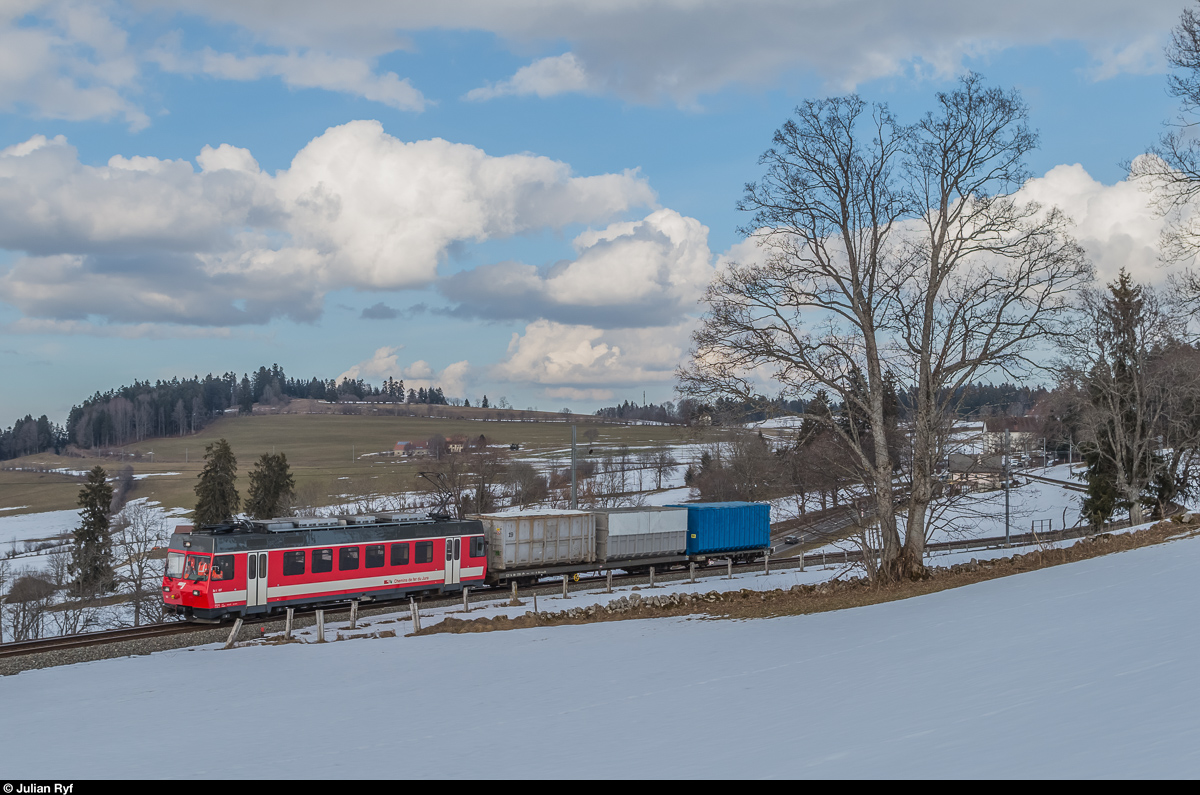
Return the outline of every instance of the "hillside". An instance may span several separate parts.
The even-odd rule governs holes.
[[[519,420],[520,412],[479,409],[480,413],[505,415],[505,420],[468,418],[473,409],[443,406],[419,407],[436,412],[434,416],[391,416],[385,413],[355,414],[300,413],[304,401],[293,401],[294,413],[277,413],[266,407],[250,416],[232,415],[218,419],[198,433],[180,437],[157,438],[105,451],[95,457],[36,455],[4,462],[0,474],[0,510],[9,509],[6,514],[74,508],[81,479],[69,475],[21,470],[40,469],[81,473],[98,463],[113,473],[128,464],[138,479],[132,497],[148,497],[168,507],[190,508],[195,505],[194,484],[202,466],[205,446],[220,438],[228,439],[238,460],[243,493],[248,472],[259,455],[272,451],[286,453],[299,490],[322,504],[333,504],[348,495],[416,490],[418,470],[427,464],[427,460],[384,457],[398,441],[426,440],[432,436],[485,436],[497,444],[518,445],[521,456],[565,459],[569,455],[570,427],[562,415],[547,414],[548,421]],[[626,445],[634,448],[683,442],[689,431],[678,426],[638,425],[604,422],[595,417],[581,417],[578,430],[579,444],[588,444],[585,431],[595,431],[594,446],[610,448]],[[455,418],[435,415],[444,410],[461,414]]]
[[[1185,629],[1200,606],[1193,580],[1200,558],[1200,539],[1193,538],[869,607],[802,616],[744,621],[657,619],[473,634],[378,638],[320,645],[255,645],[222,652],[214,646],[28,672],[0,679],[0,737],[14,777],[226,777],[265,778],[443,777],[509,778],[712,777],[1196,777],[1200,695],[1191,684],[1200,639]],[[157,754],[171,693],[184,681],[255,683],[239,691],[242,706],[278,725],[304,725],[304,743],[274,742],[268,755]],[[215,737],[229,723],[226,699],[192,698],[185,719],[190,737]],[[294,698],[316,683],[336,683],[335,695]],[[103,733],[79,715],[103,715]],[[396,732],[397,715],[414,729]]]

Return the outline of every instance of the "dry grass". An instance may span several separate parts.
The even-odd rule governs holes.
[[[285,452],[300,491],[313,493],[326,505],[345,501],[344,495],[414,491],[418,486],[417,471],[429,463],[423,459],[396,459],[364,454],[391,450],[397,441],[423,440],[435,435],[484,435],[498,444],[520,444],[520,455],[546,455],[570,449],[570,425],[562,422],[473,421],[469,419],[315,414],[278,414],[221,418],[196,435],[155,439],[121,448],[124,457],[83,458],[43,454],[5,462],[3,466],[37,466],[86,470],[99,463],[112,473],[129,463],[136,474],[179,473],[136,480],[130,498],[148,497],[168,507],[192,508],[195,502],[194,485],[202,467],[204,447],[222,437],[228,440],[239,462],[239,490],[244,494],[248,483],[246,475],[262,452]],[[0,512],[0,516],[75,508],[81,479],[42,473],[0,471],[0,508],[28,507],[19,510]],[[609,449],[625,444],[633,448],[687,441],[687,429],[664,426],[636,426],[598,423],[586,425],[600,434],[595,444]]]

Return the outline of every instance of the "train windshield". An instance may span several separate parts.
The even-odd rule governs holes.
[[[207,581],[209,572],[209,556],[205,555],[188,555],[183,570],[183,578],[188,580],[199,581]]]
[[[166,576],[173,579],[181,577],[183,572],[185,555],[181,552],[169,552],[167,558]]]

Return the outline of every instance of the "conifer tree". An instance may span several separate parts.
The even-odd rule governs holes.
[[[112,589],[115,583],[112,554],[112,541],[110,531],[110,509],[114,490],[106,481],[106,471],[98,465],[89,472],[87,482],[79,493],[78,503],[81,507],[81,525],[74,530],[74,546],[68,572],[75,578],[75,587],[78,594],[87,595]]]
[[[272,454],[264,452],[249,475],[250,485],[246,505],[246,512],[254,519],[265,519],[277,516],[281,514],[294,490],[295,484],[284,453]]]
[[[227,441],[223,438],[207,446],[205,452],[205,464],[194,490],[198,498],[193,518],[196,525],[206,525],[217,524],[232,518],[239,508],[240,498],[235,487],[237,464],[233,453]]]

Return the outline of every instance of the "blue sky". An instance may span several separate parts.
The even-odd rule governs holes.
[[[743,183],[758,177],[757,158],[798,100],[855,90],[911,122],[968,68],[1024,94],[1043,145],[1028,161],[1041,193],[1071,214],[1102,278],[1124,263],[1154,281],[1158,224],[1122,167],[1152,144],[1176,109],[1165,89],[1164,45],[1183,5],[1177,2],[837,3],[574,2],[354,3],[337,7],[315,2],[25,2],[0,12],[0,205],[0,420],[43,411],[61,422],[73,402],[128,381],[250,369],[277,361],[292,376],[402,377],[411,385],[439,384],[455,397],[506,396],[514,405],[585,410],[627,398],[673,399],[673,369],[685,356],[704,285],[724,256],[746,257],[736,205]]]

